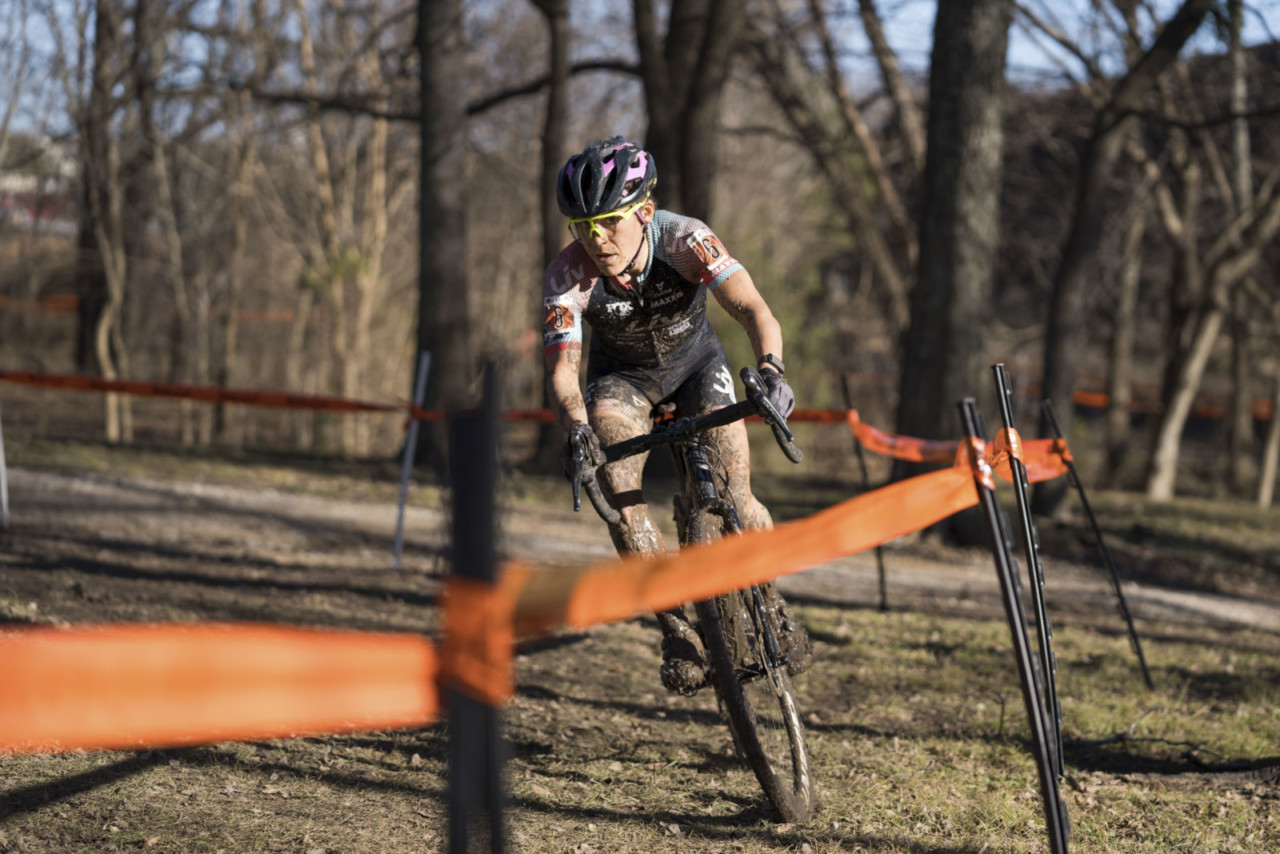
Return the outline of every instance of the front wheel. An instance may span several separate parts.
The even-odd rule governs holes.
[[[728,719],[738,749],[753,772],[781,821],[802,822],[811,814],[814,804],[813,785],[805,739],[792,684],[785,663],[774,659],[767,648],[767,632],[778,638],[776,620],[767,625],[768,612],[758,609],[750,588],[696,603],[703,638],[711,666],[711,678]],[[695,523],[691,533],[709,533],[696,530],[704,526]],[[713,517],[703,517],[713,522],[721,521]]]

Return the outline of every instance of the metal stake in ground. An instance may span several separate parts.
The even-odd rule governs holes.
[[[886,571],[883,555],[883,546],[877,545],[874,550],[878,571],[879,593],[879,611],[888,612]],[[862,487],[865,492],[870,491],[868,468],[865,459],[864,450],[861,443],[856,436],[853,436],[854,447],[861,474]],[[847,374],[841,373],[841,388],[846,407],[850,410],[854,409],[852,402],[852,397],[848,384]]]
[[[1120,577],[1103,539],[1101,531],[1073,462],[1069,457],[1064,457],[1071,480],[1076,489],[1086,516],[1090,524],[1117,598],[1119,610],[1127,626],[1132,647],[1137,656],[1145,683],[1149,689],[1154,690],[1154,685],[1149,672],[1139,637],[1136,631],[1121,585]],[[1043,399],[1042,404],[1043,411],[1056,439],[1064,440],[1063,434],[1052,410],[1049,399]]]
[[[1009,626],[1027,714],[1032,734],[1033,753],[1036,761],[1050,844],[1051,854],[1067,854],[1068,822],[1065,803],[1061,800],[1050,755],[1048,717],[1037,696],[1034,672],[1035,663],[1031,652],[1009,539],[1000,518],[1000,511],[995,496],[994,479],[989,466],[971,441],[969,448],[970,461],[981,506],[987,521],[1005,610]],[[979,416],[972,398],[967,398],[959,404],[966,435],[971,439],[986,440],[985,431],[979,425]]]
[[[410,418],[403,458],[394,540],[393,565],[396,570],[402,570],[404,520],[409,482],[417,446],[420,423],[417,418]],[[414,389],[412,403],[415,409],[420,409],[425,399],[426,384],[431,362],[431,354],[427,351],[422,351],[419,360]]]
[[[479,410],[457,413],[450,418],[449,435],[453,514],[452,537],[452,573],[492,584],[496,577],[496,529],[495,496],[497,481],[498,392],[495,366],[491,363],[485,369],[483,404]],[[499,730],[499,710],[452,687],[448,697],[449,720],[450,854],[468,854],[472,840],[479,849],[487,835],[489,851],[498,854],[505,850],[502,773],[506,750]]]
[[[1028,566],[1028,573],[1039,645],[1043,700],[1050,727],[1050,746],[1055,774],[1060,777],[1063,770],[1061,724],[1061,710],[1056,691],[1057,664],[1052,645],[1053,634],[1044,599],[1044,573],[1039,557],[1039,543],[1027,496],[1027,477],[1024,463],[1011,453],[1010,458],[1010,469],[1021,525],[1022,534]],[[996,363],[992,368],[997,385],[1002,418],[1005,428],[1012,433],[1015,429],[1011,399],[1012,391],[1009,376],[1002,363]]]

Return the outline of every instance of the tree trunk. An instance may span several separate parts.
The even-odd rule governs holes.
[[[1257,501],[1258,505],[1265,509],[1272,505],[1277,468],[1280,463],[1280,369],[1277,369],[1271,403],[1271,418],[1266,440]]]
[[[1218,305],[1214,305],[1202,315],[1195,331],[1191,346],[1179,372],[1171,398],[1166,403],[1166,408],[1157,431],[1151,469],[1146,488],[1147,497],[1159,501],[1173,499],[1181,435],[1214,344],[1221,329],[1225,309]]]
[[[558,207],[556,189],[559,172],[569,154],[567,140],[569,119],[568,88],[570,72],[569,57],[570,37],[568,0],[534,0],[535,4],[547,19],[550,75],[543,129],[540,196],[543,258],[544,269],[559,254],[566,241],[565,219]],[[558,424],[539,425],[535,452],[528,464],[536,472],[553,472],[558,464],[560,449],[564,442],[564,431]],[[539,311],[533,319],[535,326],[534,331],[540,341],[542,317]],[[548,406],[545,381],[541,385],[543,406]]]
[[[1248,300],[1244,293],[1250,289],[1248,285],[1236,295],[1232,321],[1233,372],[1232,425],[1230,450],[1232,487],[1239,494],[1245,493],[1253,477],[1253,452],[1254,448],[1249,330]],[[1236,210],[1243,211],[1250,206],[1253,196],[1251,150],[1248,120],[1245,115],[1248,105],[1246,58],[1241,38],[1244,8],[1243,0],[1228,0],[1229,36],[1229,53],[1232,69],[1231,111],[1239,117],[1233,122],[1232,132]]]
[[[151,192],[146,197],[154,203],[153,213],[159,226],[162,249],[161,278],[172,297],[174,312],[171,334],[171,360],[169,378],[172,383],[187,384],[194,380],[195,350],[202,344],[195,333],[195,311],[187,289],[183,243],[179,228],[166,148],[156,121],[156,78],[164,63],[164,34],[157,31],[154,11],[149,0],[137,0],[134,9],[134,49],[131,63],[138,103],[140,125],[151,165]],[[186,447],[195,446],[195,404],[187,398],[178,404],[181,442]]]
[[[1166,23],[1150,50],[1144,54],[1118,83],[1096,119],[1094,132],[1080,162],[1073,220],[1052,289],[1046,334],[1043,376],[1044,392],[1062,423],[1070,445],[1073,431],[1075,369],[1081,352],[1080,332],[1083,321],[1084,293],[1089,278],[1089,264],[1099,244],[1106,220],[1106,194],[1124,141],[1124,129],[1129,117],[1202,23],[1214,0],[1185,0],[1173,17]],[[1056,511],[1068,487],[1062,477],[1040,484],[1035,490],[1033,509],[1044,516]],[[1050,425],[1041,421],[1040,434],[1046,435]]]
[[[227,263],[226,298],[224,302],[221,335],[221,358],[214,371],[215,384],[224,388],[231,386],[238,376],[239,354],[239,310],[246,277],[250,197],[256,141],[253,122],[249,114],[249,95],[245,92],[234,96],[237,105],[240,133],[235,157],[231,162],[228,178],[231,188],[231,214],[232,244]],[[243,436],[238,419],[239,410],[230,404],[218,403],[215,410],[215,436],[219,443],[235,447],[242,445]]]
[[[232,246],[228,257],[226,287],[221,334],[221,357],[214,370],[214,382],[221,387],[228,387],[238,380],[240,362],[239,345],[241,299],[248,271],[249,220],[257,146],[256,124],[253,116],[251,92],[257,90],[268,72],[269,64],[267,42],[269,35],[266,19],[265,0],[251,0],[246,16],[236,25],[242,43],[252,45],[252,68],[248,87],[230,95],[228,113],[234,116],[239,132],[234,158],[229,161],[227,179],[231,189]],[[242,408],[220,402],[215,409],[214,435],[219,443],[238,448],[244,443]]]
[[[1233,301],[1230,329],[1232,352],[1232,387],[1230,443],[1229,447],[1230,465],[1229,477],[1233,494],[1247,495],[1255,476],[1254,453],[1253,397],[1251,339],[1249,328],[1249,300],[1245,292],[1247,287],[1238,290]]]
[[[1134,345],[1137,301],[1142,269],[1142,244],[1146,229],[1147,209],[1144,204],[1137,204],[1124,239],[1123,258],[1117,306],[1115,311],[1108,383],[1107,443],[1108,481],[1113,488],[1122,487],[1124,464],[1129,452],[1133,373],[1133,349]]]
[[[658,193],[662,206],[706,221],[711,218],[712,192],[716,172],[719,105],[745,15],[734,0],[684,0],[671,6],[665,42],[659,39],[652,0],[633,0],[637,43],[649,122],[645,145],[655,157],[659,171]]]
[[[119,155],[111,124],[113,112],[111,91],[116,83],[116,55],[121,41],[120,24],[110,0],[99,0],[96,4],[90,95],[81,129],[83,162],[89,207],[88,216],[105,288],[105,299],[93,329],[92,346],[95,360],[102,377],[109,380],[119,379],[124,354],[120,323],[126,282],[127,264],[123,238],[122,193],[119,174]],[[127,399],[116,393],[106,393],[103,397],[106,441],[112,444],[130,440],[130,427]]]
[[[1181,434],[1213,345],[1221,328],[1233,289],[1254,269],[1263,249],[1280,230],[1280,171],[1272,176],[1249,211],[1218,238],[1205,256],[1210,271],[1203,306],[1195,327],[1195,331],[1179,372],[1173,393],[1161,422],[1147,485],[1147,495],[1156,500],[1167,500],[1173,497]],[[1228,255],[1226,247],[1238,244],[1241,248]]]
[[[386,284],[383,273],[383,260],[388,234],[388,150],[389,124],[386,119],[377,118],[372,121],[373,126],[366,148],[363,227],[361,237],[362,266],[354,277],[356,295],[350,359],[343,367],[342,395],[350,399],[360,398],[368,383],[373,353],[373,324],[377,310],[383,307]],[[359,415],[345,419],[352,426],[344,441],[344,454],[366,456],[372,450],[368,415]],[[385,110],[385,98],[375,105]]]
[[[955,403],[989,384],[983,329],[988,317],[998,241],[1002,143],[1001,121],[1007,36],[1013,10],[1012,0],[982,0],[972,3],[942,3],[938,6],[931,63],[927,153],[919,229],[921,254],[904,359],[897,422],[899,433],[925,438],[951,437],[958,433]]]
[[[466,122],[463,83],[461,0],[419,0],[418,36],[423,82],[421,87],[420,266],[419,265],[418,350],[432,353],[432,381],[428,385],[427,403],[430,408],[457,408],[469,401],[469,389],[476,371],[470,354],[469,278],[466,264]],[[425,445],[425,458],[442,477],[447,472],[446,432],[442,424],[429,424],[420,434]],[[417,459],[424,459],[424,444],[420,444]]]

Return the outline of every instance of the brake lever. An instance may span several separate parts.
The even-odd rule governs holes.
[[[740,375],[749,398],[756,407],[759,415],[763,418],[772,426],[779,430],[788,442],[794,441],[794,437],[787,424],[785,419],[769,399],[764,382],[758,371],[748,366],[743,368]]]
[[[764,382],[758,371],[750,366],[742,368],[740,374],[749,400],[756,406],[758,413],[769,425],[784,455],[793,463],[800,463],[805,455],[794,443],[794,438],[784,418],[769,399]]]
[[[575,512],[579,512],[581,505],[581,492],[583,480],[583,470],[586,459],[586,452],[581,442],[571,438],[570,441],[572,449],[571,455],[572,459],[572,481],[573,508]]]

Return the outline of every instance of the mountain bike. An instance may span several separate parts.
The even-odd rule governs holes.
[[[784,602],[771,583],[751,586],[695,603],[698,630],[710,663],[710,677],[738,753],[754,773],[781,821],[793,822],[806,820],[814,807],[814,794],[805,736],[791,680],[792,671],[808,650],[792,650]],[[665,445],[672,449],[680,484],[675,501],[675,515],[681,546],[709,543],[744,530],[727,484],[727,473],[706,431],[757,414],[769,424],[786,457],[797,464],[803,458],[784,419],[771,404],[757,370],[747,367],[741,373],[748,399],[704,415],[656,423],[653,432],[600,449],[609,463]],[[587,457],[584,448],[573,447],[574,510],[578,510],[583,487],[600,516],[613,525],[620,517],[603,497],[597,479],[582,479]]]

